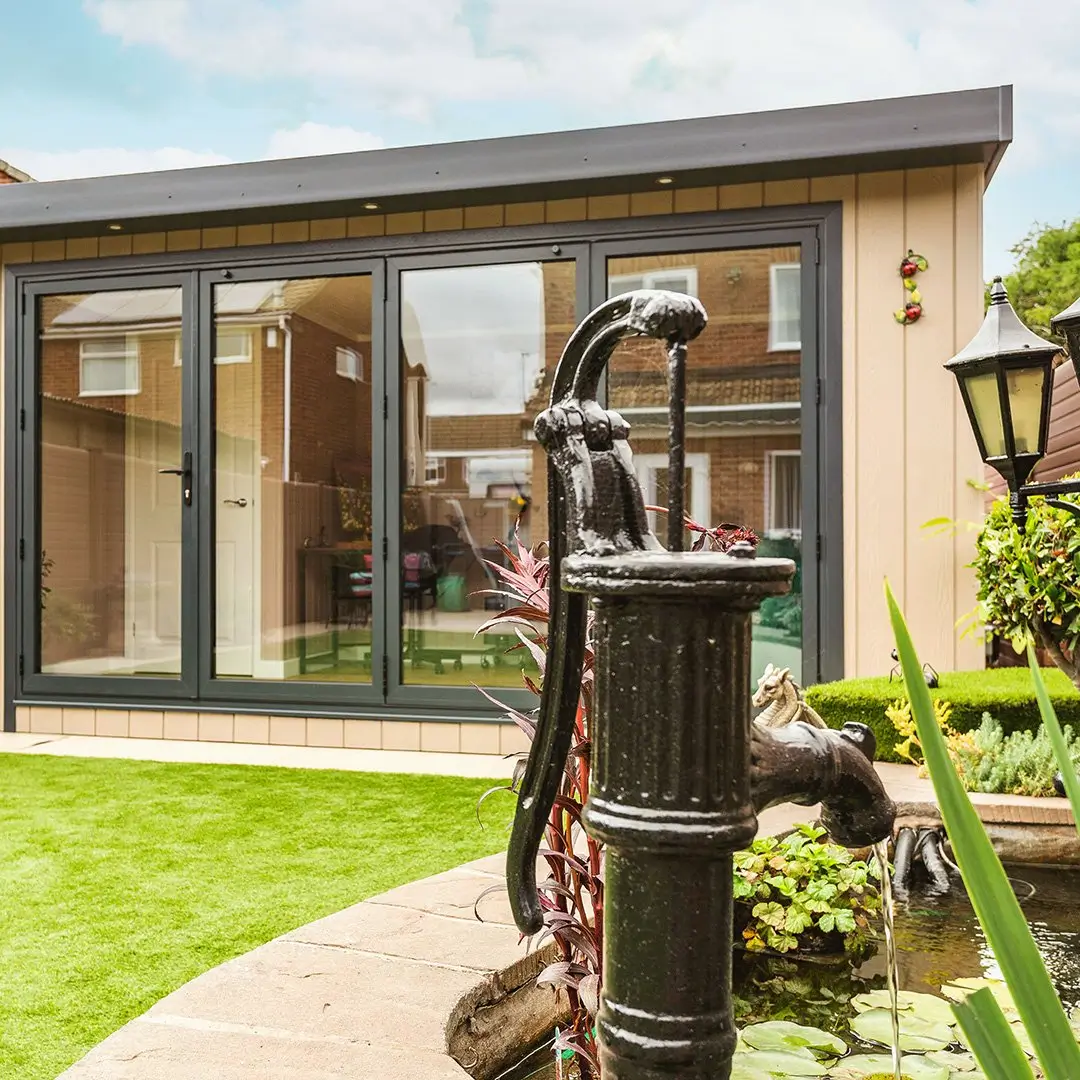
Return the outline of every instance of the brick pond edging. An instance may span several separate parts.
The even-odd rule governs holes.
[[[1075,826],[1069,800],[1062,798],[969,793],[969,797],[979,816],[1000,859],[1007,864],[1036,864],[1080,867],[1080,837]],[[938,827],[942,821],[932,789],[925,794],[897,799],[896,828],[925,826]]]

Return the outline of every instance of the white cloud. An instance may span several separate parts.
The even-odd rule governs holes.
[[[583,124],[737,112],[1016,82],[1023,137],[1033,146],[1038,133],[1080,112],[1080,70],[1067,49],[1056,48],[1042,34],[1018,32],[1018,18],[1029,26],[1054,26],[1054,41],[1080,41],[1080,4],[1030,0],[1019,17],[1014,0],[909,0],[899,17],[894,0],[832,0],[828,5],[801,0],[635,0],[488,0],[480,29],[467,27],[463,0],[283,0],[271,6],[260,0],[83,0],[102,28],[127,43],[156,46],[201,73],[261,80],[297,79],[329,101],[361,101],[367,108],[420,119],[431,117],[441,104],[489,102],[494,106],[546,102],[572,112]]]
[[[133,150],[117,148],[91,148],[58,152],[4,147],[4,155],[39,181],[111,175],[215,165],[225,163],[231,159],[219,154],[170,147],[148,150]]]
[[[5,147],[2,156],[40,181],[80,178],[198,167],[231,163],[234,159],[218,153],[171,147],[142,150],[115,148],[87,148],[69,151],[45,151]],[[382,147],[385,143],[379,136],[344,126],[334,126],[308,121],[295,128],[277,130],[270,136],[265,153],[259,156],[264,160],[348,152]]]
[[[347,126],[333,126],[307,121],[292,129],[280,129],[271,136],[265,157],[269,159],[298,157],[342,153],[380,148],[386,144],[380,136],[366,132],[362,132]]]

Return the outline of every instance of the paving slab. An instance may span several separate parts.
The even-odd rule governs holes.
[[[473,918],[466,934],[462,934],[461,918],[397,905],[376,902],[353,907],[308,925],[285,936],[285,941],[348,950],[391,958],[409,958],[416,966],[421,962],[468,971],[485,972],[510,966],[525,955],[526,948],[507,933],[507,925],[483,922]],[[469,878],[473,884],[464,890],[473,892],[473,902],[489,884],[484,877]]]
[[[163,1016],[134,1020],[63,1074],[64,1080],[345,1080],[468,1080],[468,1074],[444,1052],[414,1046],[404,1049],[378,1044],[361,1034],[345,1040],[315,1039],[281,1026],[253,1031],[224,1024],[193,1024],[184,1018]]]
[[[501,874],[481,873],[470,867],[456,869],[437,876],[401,886],[384,894],[371,903],[418,909],[447,917],[475,921],[477,914],[483,922],[511,927],[513,922],[505,887],[505,879]],[[505,855],[499,855],[500,864],[505,864]]]

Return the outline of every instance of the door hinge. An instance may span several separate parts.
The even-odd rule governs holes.
[[[382,692],[384,699],[388,696],[389,690],[389,661],[388,657],[385,653],[382,658]]]
[[[27,310],[27,295],[24,291],[21,296],[21,314],[26,316]]]
[[[26,426],[26,408],[20,408],[20,430],[25,430]]]
[[[20,654],[18,658],[18,673],[21,678],[25,673],[25,662],[24,655]]]
[[[383,416],[384,420],[388,419],[389,413],[388,399],[388,395],[384,395],[383,400]]]
[[[821,245],[820,236],[815,236],[814,245],[814,265],[820,265],[821,261]]]
[[[816,561],[820,562],[822,554],[822,538],[820,534],[815,537],[815,557]]]
[[[389,546],[388,538],[384,536],[382,539],[382,558],[384,562],[388,562]]]
[[[823,394],[822,378],[817,378],[815,386],[815,405],[821,405]]]
[[[25,560],[25,539],[20,538],[18,548],[20,562],[21,561]]]

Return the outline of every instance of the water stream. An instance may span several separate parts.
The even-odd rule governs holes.
[[[899,968],[896,945],[895,924],[895,911],[888,851],[888,839],[874,845],[873,852],[880,871],[880,887],[886,959],[886,976],[890,1002],[892,1045],[891,1050],[894,1076],[895,1080],[902,1080],[899,1011]]]

